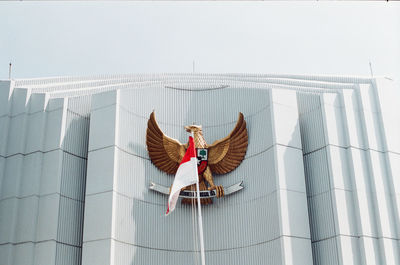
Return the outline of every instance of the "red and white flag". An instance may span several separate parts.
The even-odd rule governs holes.
[[[194,184],[198,182],[197,163],[196,151],[193,138],[190,135],[189,140],[189,145],[176,173],[174,181],[171,190],[168,201],[168,206],[166,214],[167,215],[172,212],[175,208],[181,189],[187,186]]]

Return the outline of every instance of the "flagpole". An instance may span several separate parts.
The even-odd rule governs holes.
[[[200,241],[201,262],[202,265],[205,265],[205,254],[204,247],[203,230],[202,217],[201,210],[200,193],[198,175],[198,170],[196,165],[195,170],[197,178],[196,184],[197,196],[198,212],[198,216]],[[195,133],[191,132],[193,139],[194,141],[194,134]],[[196,157],[196,162],[197,160],[197,155]]]

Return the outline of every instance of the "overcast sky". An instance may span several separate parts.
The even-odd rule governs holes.
[[[400,79],[400,3],[392,2],[274,2],[111,2],[46,2],[0,2],[0,79],[8,79],[8,63],[13,62],[13,78],[20,78],[74,75],[79,76],[98,74],[160,72],[192,72],[192,63],[194,59],[196,72],[222,73],[231,72],[319,74],[370,75],[369,61],[371,61],[374,74]]]

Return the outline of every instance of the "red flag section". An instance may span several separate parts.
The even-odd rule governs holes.
[[[168,206],[167,210],[166,215],[170,214],[175,208],[181,189],[190,185],[194,184],[198,182],[197,160],[194,142],[193,138],[190,135],[189,140],[189,145],[183,158],[176,173],[174,181],[171,190],[168,202]]]

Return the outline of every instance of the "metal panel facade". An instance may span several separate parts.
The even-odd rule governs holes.
[[[206,264],[283,264],[304,265],[353,264],[400,265],[400,166],[399,117],[396,112],[399,93],[391,80],[384,78],[243,74],[147,74],[86,77],[69,77],[0,81],[0,265],[75,264],[79,265],[196,264],[199,260],[198,236],[192,230],[196,227],[195,210],[189,205],[178,205],[172,216],[164,217],[167,197],[148,189],[150,180],[170,187],[174,177],[158,170],[151,162],[145,145],[147,121],[153,109],[163,133],[184,143],[188,136],[182,126],[201,123],[207,144],[227,136],[234,126],[239,112],[244,114],[249,134],[249,146],[243,163],[229,174],[214,177],[216,184],[228,186],[243,180],[244,189],[202,208],[206,254]]]

